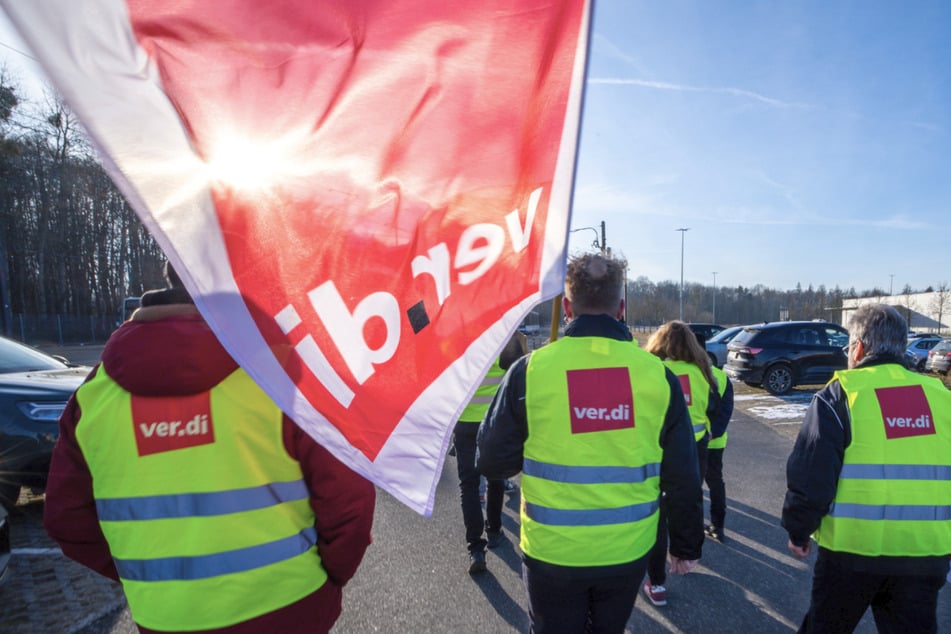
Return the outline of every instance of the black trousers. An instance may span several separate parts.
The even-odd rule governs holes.
[[[487,541],[483,537],[483,531],[496,532],[501,530],[501,514],[504,498],[504,480],[489,480],[487,484],[485,515],[484,519],[479,493],[480,475],[475,466],[476,441],[479,424],[475,422],[466,422],[460,421],[455,425],[453,442],[455,447],[460,490],[461,505],[466,532],[466,540],[470,551],[484,551]]]
[[[709,490],[710,502],[710,518],[712,526],[723,529],[726,507],[726,500],[725,485],[722,474],[724,449],[708,449],[707,458],[707,466],[704,478]]]
[[[628,575],[579,579],[553,574],[547,571],[528,567],[524,562],[522,568],[523,578],[529,601],[530,631],[534,634],[578,634],[589,632],[600,634],[623,633],[627,622],[632,612],[638,588],[643,577],[646,564],[646,557],[637,561]]]
[[[798,632],[810,634],[852,632],[867,609],[871,607],[878,632],[884,634],[914,633],[919,634],[935,634],[937,630],[937,596],[946,581],[945,576],[894,576],[863,573],[844,566],[831,551],[820,547],[815,565],[810,607]]]
[[[656,541],[648,556],[647,573],[651,585],[664,585],[666,581],[666,568],[668,549],[668,533],[666,499],[662,493],[659,503],[659,517]],[[707,447],[709,436],[697,443],[699,474],[705,474],[707,467]]]

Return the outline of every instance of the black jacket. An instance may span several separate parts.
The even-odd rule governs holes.
[[[833,380],[815,395],[808,409],[792,452],[787,461],[787,491],[782,512],[782,526],[787,530],[790,540],[798,546],[805,546],[829,510],[834,499],[846,449],[852,442],[851,419],[846,397],[838,380]],[[857,572],[890,575],[945,575],[948,569],[948,557],[871,557],[823,549],[828,556],[837,560],[844,566]],[[899,358],[870,356],[860,362],[859,368],[888,363],[903,364]]]
[[[734,408],[734,393],[732,385],[729,379],[726,379],[726,386],[722,397],[716,389],[711,391],[710,405],[707,411],[707,415],[711,424],[710,439],[717,438],[726,433]]]
[[[703,540],[703,514],[701,485],[694,434],[679,381],[673,373],[667,370],[666,377],[671,391],[670,402],[660,434],[660,444],[663,449],[660,480],[661,491],[666,495],[671,554],[682,559],[700,559]],[[525,377],[529,355],[516,361],[505,375],[479,431],[478,440],[477,469],[489,479],[501,479],[511,477],[522,470],[524,445],[528,432],[525,403],[526,381]],[[565,332],[568,337],[594,336],[631,341],[631,334],[623,324],[607,315],[582,315],[571,322]],[[571,569],[572,576],[622,574],[633,563],[616,566]],[[550,566],[526,557],[527,565]]]

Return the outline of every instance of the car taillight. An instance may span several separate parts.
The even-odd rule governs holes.
[[[737,353],[744,353],[748,354],[755,355],[761,352],[764,349],[762,348],[746,347],[742,347],[737,349]]]

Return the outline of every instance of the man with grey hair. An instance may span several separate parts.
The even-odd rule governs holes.
[[[679,380],[658,358],[637,347],[620,318],[624,312],[624,263],[589,253],[572,259],[567,268],[563,306],[568,322],[564,337],[521,358],[509,368],[479,429],[477,467],[488,478],[503,479],[522,471],[521,540],[524,580],[528,596],[532,633],[623,632],[632,610],[650,550],[656,541],[660,494],[665,494],[670,539],[669,560],[672,572],[686,575],[700,557],[703,539],[703,506],[694,435]]]
[[[849,321],[848,370],[841,371],[813,398],[787,465],[787,490],[781,520],[789,535],[788,549],[799,559],[811,554],[810,534],[818,544],[810,606],[799,632],[852,632],[870,605],[879,632],[937,632],[937,598],[948,571],[951,548],[951,393],[938,379],[911,372],[901,363],[908,327],[896,309],[880,303],[860,307]]]

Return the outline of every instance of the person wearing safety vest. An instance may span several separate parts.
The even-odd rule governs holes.
[[[522,472],[520,545],[532,632],[540,633],[593,631],[601,633],[624,632],[657,533],[658,501],[662,492],[666,495],[671,534],[670,560],[673,573],[687,574],[700,558],[703,539],[703,509],[695,442],[679,381],[657,358],[638,348],[622,321],[625,262],[594,254],[573,257],[567,267],[563,307],[568,324],[564,337],[532,352],[509,368],[479,430],[477,467],[486,477],[500,479]]]
[[[485,376],[461,414],[453,432],[453,446],[456,457],[460,491],[460,497],[469,555],[469,574],[479,574],[486,570],[485,548],[498,548],[504,541],[502,526],[502,511],[505,489],[505,480],[487,480],[484,518],[480,497],[480,475],[476,468],[476,438],[479,426],[498,388],[506,369],[516,360],[527,352],[525,337],[516,331],[512,336]]]
[[[679,381],[691,421],[693,436],[696,443],[699,474],[705,474],[707,459],[707,446],[710,436],[710,422],[719,407],[719,393],[709,360],[704,348],[699,344],[695,334],[685,322],[674,320],[664,324],[649,337],[644,349],[660,359],[675,375]],[[648,559],[647,578],[642,589],[648,600],[655,606],[666,606],[668,601],[666,583],[666,562],[668,535],[666,500],[662,497],[660,501],[660,519],[658,523],[656,542]]]
[[[798,558],[806,558],[812,551],[810,535],[818,545],[809,607],[799,632],[852,632],[870,605],[879,632],[937,633],[937,599],[948,572],[948,558],[951,553],[951,392],[937,379],[912,372],[902,364],[908,324],[894,307],[876,303],[858,307],[849,320],[850,341],[847,349],[848,369],[840,372],[814,396],[787,464],[787,490],[781,520],[789,536],[788,549]]]
[[[145,293],[141,308],[111,336],[97,365],[69,402],[60,422],[60,435],[53,454],[46,494],[44,526],[66,556],[113,580],[121,581],[133,619],[141,632],[328,632],[341,613],[342,589],[356,571],[370,542],[376,492],[372,484],[346,467],[288,418],[232,359],[203,320],[173,269],[165,268],[170,288]]]
[[[726,493],[723,475],[723,457],[727,443],[728,435],[727,427],[734,409],[734,395],[731,381],[723,370],[711,364],[711,371],[715,378],[719,395],[719,405],[710,419],[711,437],[707,447],[707,461],[704,479],[709,490],[710,502],[710,524],[705,527],[707,535],[722,543],[725,542],[724,522],[726,511]]]

